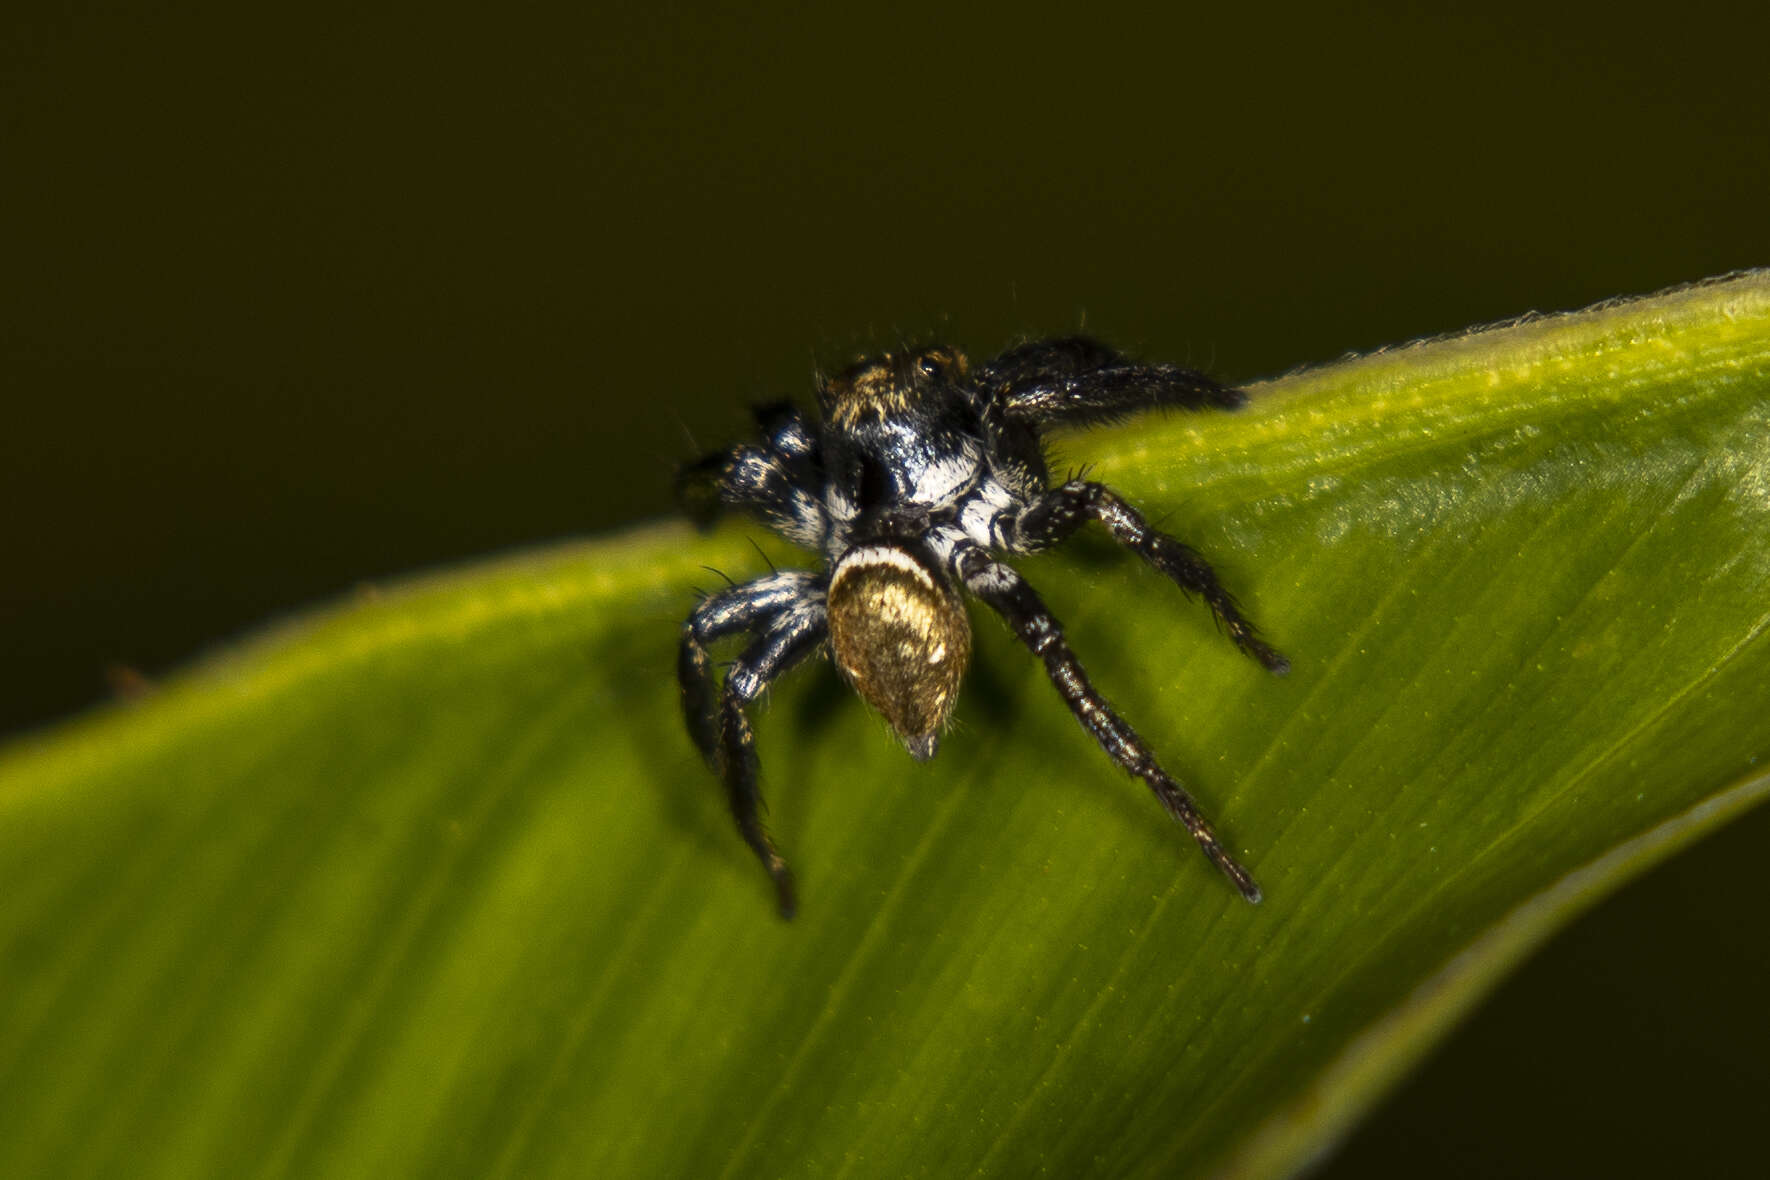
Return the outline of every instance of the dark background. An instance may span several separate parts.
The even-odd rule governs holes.
[[[822,9],[383,6],[367,12],[299,6],[10,6],[0,21],[0,494],[6,507],[0,733],[36,728],[102,700],[122,668],[153,676],[268,619],[376,578],[665,514],[672,463],[740,430],[746,401],[809,393],[811,370],[867,345],[936,332],[983,353],[1019,334],[1086,327],[1154,358],[1190,361],[1236,381],[1534,309],[1555,310],[1770,262],[1770,85],[1762,7],[1623,3],[1555,8],[1277,5],[1150,16],[1034,4],[963,16],[932,7],[870,16]],[[1770,956],[1761,933],[1770,818],[1755,815],[1650,877],[1561,936],[1359,1132],[1327,1174],[1583,1174],[1751,1169],[1770,1102]]]

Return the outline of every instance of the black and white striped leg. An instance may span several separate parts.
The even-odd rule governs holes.
[[[806,423],[800,410],[789,401],[780,401],[757,406],[753,410],[753,416],[768,450],[788,465],[796,477],[811,477],[816,475],[819,463],[817,439]]]
[[[1262,894],[1248,871],[1229,853],[1187,792],[1158,763],[1154,754],[1128,723],[1118,716],[1092,684],[1064,638],[1061,626],[1034,590],[1014,570],[989,558],[983,551],[973,548],[961,551],[956,559],[957,574],[969,590],[997,612],[1025,645],[1042,661],[1052,682],[1080,723],[1119,766],[1147,783],[1165,809],[1188,830],[1206,856],[1230,879],[1246,900],[1258,903]]]
[[[738,829],[774,881],[781,917],[791,919],[797,909],[792,875],[759,817],[762,807],[753,732],[744,707],[762,693],[774,679],[815,650],[828,632],[822,602],[807,605],[778,616],[732,665],[727,675],[718,714],[718,766]]]
[[[1276,674],[1289,672],[1289,660],[1259,638],[1256,626],[1244,616],[1207,561],[1189,546],[1153,528],[1144,517],[1103,484],[1077,480],[1053,489],[1019,513],[1008,538],[1010,547],[1023,552],[1037,551],[1063,541],[1088,520],[1098,520],[1120,544],[1137,553],[1153,567],[1170,577],[1183,591],[1203,597],[1222,628],[1238,648]]]
[[[708,456],[677,471],[676,492],[685,510],[702,528],[711,525],[725,509],[743,509],[754,513],[774,530],[797,544],[815,548],[824,534],[825,510],[815,490],[814,457],[810,452],[781,453],[768,448],[744,445]],[[779,428],[782,445],[797,446],[799,441],[791,429],[790,421],[771,419]]]
[[[707,645],[725,636],[765,630],[778,615],[798,605],[821,603],[823,591],[816,575],[808,571],[783,571],[714,593],[702,600],[684,623],[679,651],[678,676],[685,723],[694,744],[711,766],[716,764],[716,730],[714,712],[714,679]]]

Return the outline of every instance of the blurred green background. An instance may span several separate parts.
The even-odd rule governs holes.
[[[36,728],[103,700],[121,668],[154,676],[274,616],[404,572],[665,514],[672,464],[743,430],[745,402],[809,394],[811,371],[875,344],[938,334],[984,354],[1018,335],[1087,328],[1133,350],[1243,380],[1536,309],[1555,310],[1770,262],[1770,86],[1762,5],[1529,5],[1267,5],[1244,11],[1025,5],[985,10],[543,5],[340,8],[177,4],[116,11],[24,1],[0,16],[0,397],[0,490],[7,508],[0,733]],[[1770,961],[1760,916],[1770,817],[1759,813],[1689,852],[1577,924],[1515,978],[1346,1145],[1325,1175],[1639,1173],[1761,1165],[1756,1131],[1770,1108]]]

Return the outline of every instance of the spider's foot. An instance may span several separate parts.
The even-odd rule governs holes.
[[[1277,675],[1286,675],[1291,669],[1291,664],[1288,658],[1270,646],[1256,639],[1249,639],[1244,650],[1270,672]]]
[[[1221,859],[1213,858],[1222,872],[1229,878],[1243,898],[1251,904],[1259,904],[1263,897],[1262,891],[1245,868],[1235,861],[1226,856]]]
[[[777,892],[779,914],[783,920],[792,920],[796,914],[797,908],[796,890],[792,873],[783,860],[776,856],[768,862],[766,866],[775,884]]]
[[[1265,669],[1277,675],[1286,675],[1292,666],[1288,658],[1258,637],[1253,626],[1244,619],[1237,617],[1230,620],[1225,629],[1238,650],[1260,663]]]

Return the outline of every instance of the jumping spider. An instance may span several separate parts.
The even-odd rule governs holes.
[[[1094,425],[1154,407],[1235,409],[1246,396],[1187,368],[1136,364],[1095,340],[1079,337],[1027,342],[974,369],[958,350],[937,347],[867,358],[819,385],[820,423],[810,423],[788,402],[757,409],[761,441],[717,452],[682,470],[678,485],[690,510],[704,526],[724,508],[747,509],[788,540],[823,554],[824,569],[780,571],[706,596],[684,624],[678,664],[682,701],[692,740],[724,781],[738,829],[776,883],[781,914],[791,918],[796,905],[792,876],[759,818],[758,763],[746,708],[776,677],[828,641],[838,669],[919,761],[934,755],[970,655],[970,631],[960,586],[992,608],[1037,658],[1076,717],[1116,764],[1142,780],[1249,902],[1261,899],[1251,875],[1225,849],[1186,791],[1161,767],[1147,745],[1093,687],[1038,593],[993,553],[1025,554],[1053,547],[1091,519],[1187,592],[1203,598],[1234,645],[1276,674],[1288,671],[1288,660],[1261,640],[1200,554],[1150,526],[1139,513],[1103,484],[1076,479],[1051,489],[1041,433],[1053,427]],[[707,644],[741,632],[754,637],[729,668],[716,703]]]

